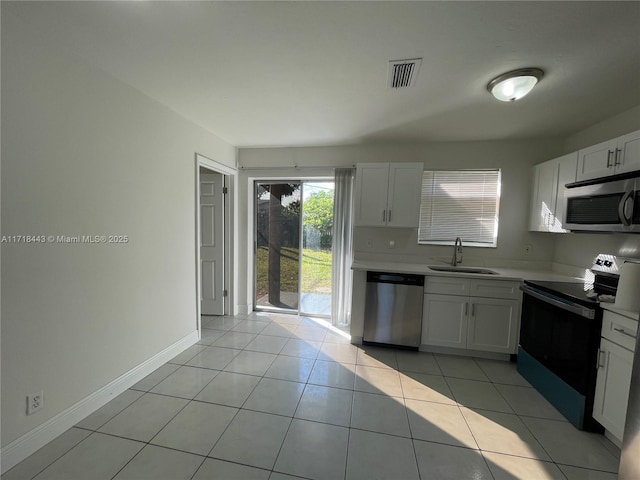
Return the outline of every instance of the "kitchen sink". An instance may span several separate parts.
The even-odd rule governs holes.
[[[445,272],[468,273],[479,274],[494,275],[498,275],[498,273],[489,269],[470,267],[446,266],[442,266],[439,265],[435,266],[428,266],[429,269],[434,271]]]

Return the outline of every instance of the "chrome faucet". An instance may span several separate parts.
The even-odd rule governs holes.
[[[462,241],[460,237],[456,237],[454,247],[454,252],[451,264],[453,266],[457,266],[457,264],[462,263],[462,259],[463,249]]]

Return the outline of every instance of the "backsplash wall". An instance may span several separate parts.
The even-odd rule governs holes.
[[[554,262],[587,268],[591,266],[591,262],[598,253],[605,253],[623,257],[640,258],[640,235],[636,234],[602,234],[580,233],[570,233],[572,234],[558,235],[555,241],[555,249]]]
[[[539,268],[549,268],[554,257],[554,236],[528,232],[532,177],[532,165],[553,158],[560,153],[554,141],[547,141],[439,144],[417,146],[397,150],[390,155],[383,156],[377,161],[422,161],[425,169],[454,169],[501,168],[501,192],[497,248],[465,247],[463,261],[466,265],[507,266],[517,264],[532,264]],[[417,245],[417,229],[407,229],[376,227],[356,227],[354,231],[354,253],[356,259],[375,259],[416,263],[432,262],[434,258],[443,261],[449,261],[453,251],[451,246],[427,245]],[[528,245],[530,253],[524,251]]]
[[[404,228],[356,227],[354,231],[354,255],[357,260],[371,260],[392,261],[414,263],[434,263],[451,261],[453,250],[453,246],[427,245],[418,245],[417,240],[417,229]],[[554,257],[555,239],[550,235],[528,232],[522,235],[513,232],[509,232],[499,236],[497,248],[469,247],[463,245],[463,265],[492,266],[521,266],[531,268],[549,268]],[[530,253],[526,254],[523,249],[526,244],[531,246]]]

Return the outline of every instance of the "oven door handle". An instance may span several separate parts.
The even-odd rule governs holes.
[[[522,285],[520,288],[524,293],[542,301],[550,304],[562,309],[586,318],[591,319],[595,319],[595,310],[580,305],[572,304],[568,304],[555,299],[540,293],[526,285]]]

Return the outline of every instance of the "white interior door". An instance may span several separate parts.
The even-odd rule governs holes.
[[[200,174],[200,224],[201,228],[200,243],[201,273],[201,315],[224,315],[224,192],[224,176],[218,173]]]

